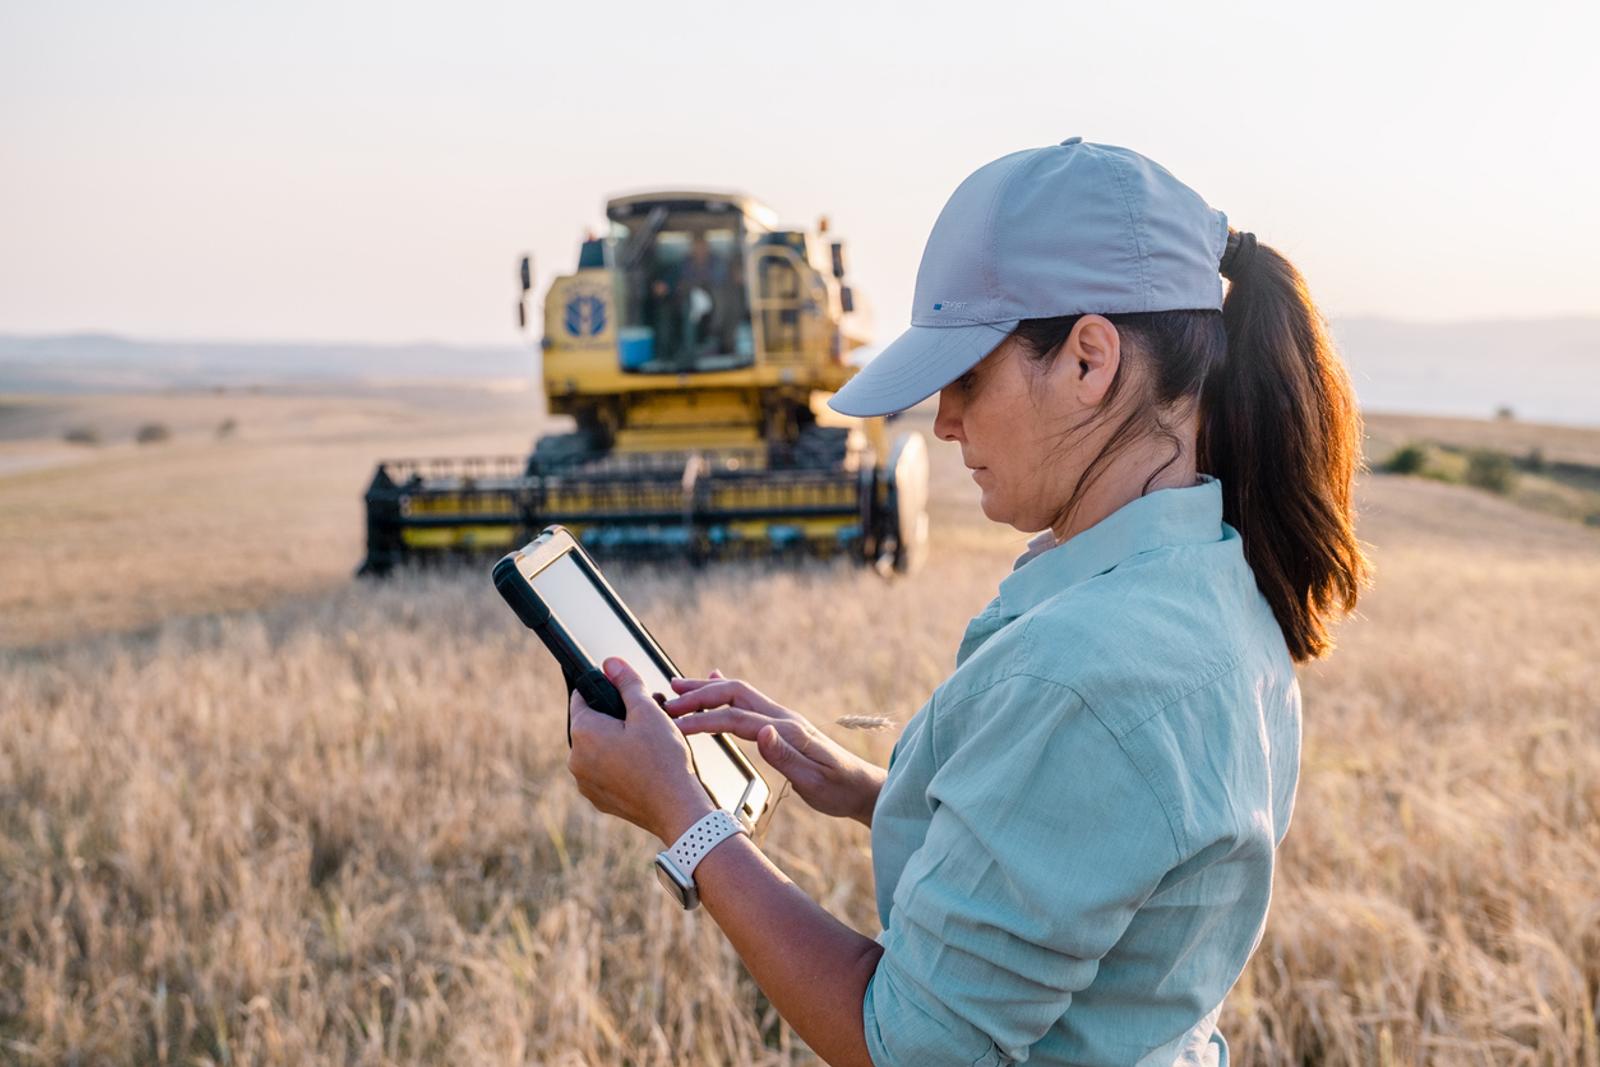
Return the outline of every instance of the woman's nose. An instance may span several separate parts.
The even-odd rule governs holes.
[[[940,391],[937,411],[933,427],[936,437],[942,440],[959,441],[960,421],[957,404],[950,399],[950,390],[947,388]]]

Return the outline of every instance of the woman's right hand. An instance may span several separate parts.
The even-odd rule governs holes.
[[[670,681],[677,694],[662,705],[685,733],[728,733],[756,743],[763,759],[792,783],[796,791],[812,808],[826,815],[854,818],[869,826],[885,772],[835,743],[801,714],[778,704],[741,680],[725,678],[715,669],[707,679],[675,678]]]

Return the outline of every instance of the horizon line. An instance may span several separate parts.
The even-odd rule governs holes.
[[[303,337],[247,337],[147,335],[92,328],[46,332],[23,332],[0,328],[0,340],[42,341],[80,339],[98,339],[150,344],[287,347],[419,348],[465,349],[515,349],[538,346],[537,339],[475,342],[432,339],[386,340]],[[1435,327],[1565,323],[1590,323],[1600,325],[1600,312],[1572,312],[1521,316],[1510,315],[1463,318],[1406,318],[1383,314],[1363,313],[1326,316],[1329,322],[1380,322],[1398,325]]]

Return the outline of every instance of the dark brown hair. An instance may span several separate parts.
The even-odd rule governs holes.
[[[1174,453],[1145,483],[1145,487],[1181,454],[1182,442],[1160,417],[1171,404],[1199,403],[1196,467],[1221,481],[1224,520],[1241,534],[1245,556],[1297,662],[1321,656],[1332,647],[1329,623],[1352,610],[1371,570],[1354,533],[1353,480],[1360,466],[1361,421],[1347,373],[1302,276],[1287,258],[1260,243],[1233,273],[1221,312],[1210,309],[1106,314],[1143,361],[1146,396],[1137,399],[1116,425],[1104,447],[1090,460],[1061,513],[1067,516],[1120,450],[1150,434],[1170,440]],[[1032,360],[1048,365],[1082,315],[1025,320],[1013,331]],[[1127,349],[1099,411],[1110,413],[1124,387]],[[1085,427],[1069,427],[1067,437]]]

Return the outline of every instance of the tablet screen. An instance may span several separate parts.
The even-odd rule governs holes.
[[[563,553],[529,581],[555,613],[563,628],[597,667],[612,655],[625,659],[641,677],[647,692],[669,698],[674,695],[666,673],[618,614],[571,553]],[[749,781],[741,769],[731,761],[712,734],[686,735],[700,778],[719,807],[735,813]]]

